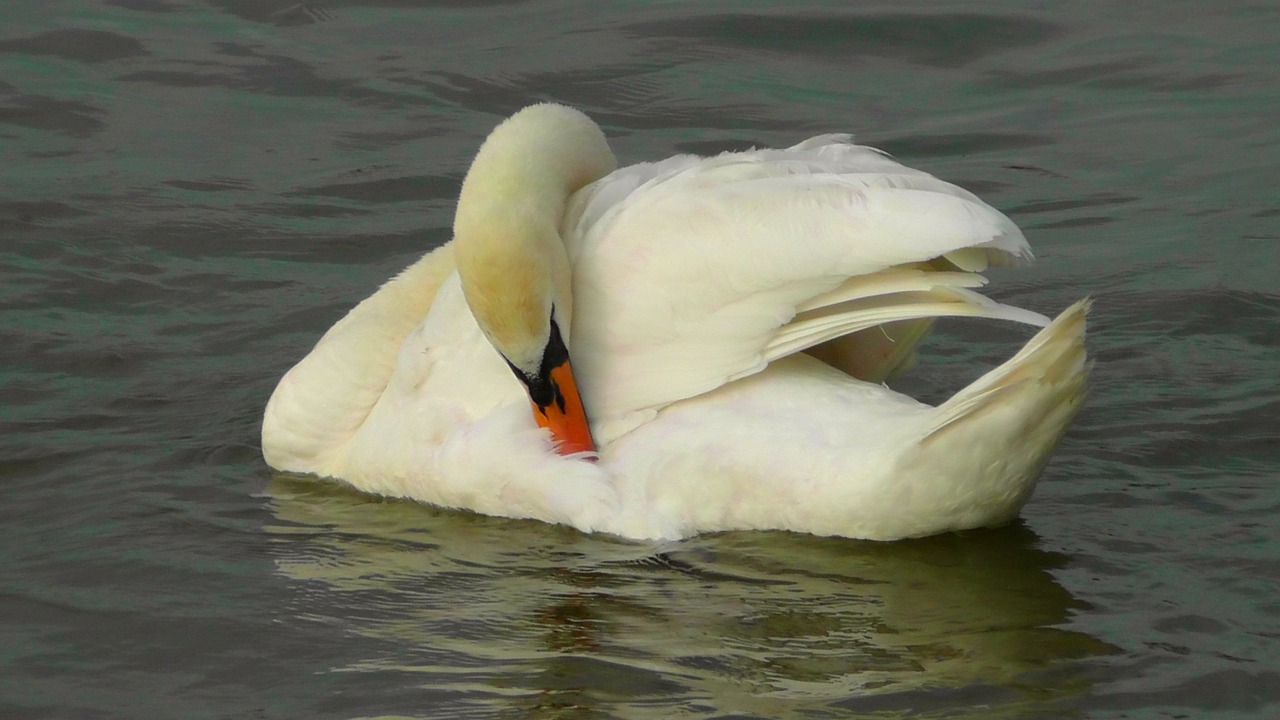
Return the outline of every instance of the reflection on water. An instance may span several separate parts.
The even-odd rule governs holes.
[[[833,707],[865,711],[914,711],[989,718],[1055,706],[1091,688],[1080,660],[1113,650],[1091,636],[1060,628],[1080,604],[1049,573],[1067,558],[1037,549],[1037,536],[1022,526],[900,543],[882,544],[781,533],[729,533],[666,544],[636,544],[531,522],[499,519],[362,496],[336,485],[278,475],[268,487],[277,524],[270,526],[277,569],[297,587],[291,614],[371,638],[396,641],[393,657],[370,657],[334,671],[406,673],[408,683],[452,678],[440,691],[467,695],[460,707],[502,709],[531,717],[581,717],[652,709],[653,716],[667,717],[677,708],[776,717]]]

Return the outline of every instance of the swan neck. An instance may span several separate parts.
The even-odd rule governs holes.
[[[548,340],[553,312],[566,341],[571,330],[571,271],[559,229],[568,199],[577,190],[610,172],[616,164],[601,130],[584,114],[564,106],[545,104],[524,109],[498,126],[482,145],[464,181],[455,216],[454,233],[459,272],[467,301],[485,335],[512,364],[524,371],[535,370]]]

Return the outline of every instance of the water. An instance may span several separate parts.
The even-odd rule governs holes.
[[[1280,714],[1280,319],[1277,178],[1280,173],[1280,12],[1273,3],[868,3],[791,8],[788,3],[332,2],[117,0],[5,4],[0,32],[0,628],[0,715],[6,718],[735,717],[1270,718]],[[993,296],[1050,313],[1085,293],[1095,296],[1093,396],[1016,526],[888,545],[772,533],[729,533],[656,546],[362,496],[334,485],[271,474],[256,447],[260,411],[277,378],[346,309],[426,249],[447,239],[453,196],[477,142],[502,115],[544,98],[574,103],[602,121],[623,161],[791,141],[840,130],[978,192],[1024,226],[1041,260],[1033,269],[997,273]],[[942,325],[906,385],[936,400],[1010,353],[1026,335],[1013,328],[961,322]]]

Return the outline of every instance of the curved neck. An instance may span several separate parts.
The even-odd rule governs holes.
[[[454,240],[458,270],[469,306],[489,340],[517,369],[535,370],[546,344],[553,307],[557,323],[566,335],[570,332],[572,306],[570,268],[558,230],[569,195],[613,170],[615,161],[600,128],[582,113],[564,106],[544,104],[527,107],[498,126],[483,143],[464,180],[455,215]]]

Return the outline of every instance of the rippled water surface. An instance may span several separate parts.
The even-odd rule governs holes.
[[[1273,2],[889,3],[657,3],[209,0],[6,3],[0,39],[0,717],[15,718],[717,717],[1272,718],[1280,714],[1280,195],[1280,10]],[[452,200],[476,144],[502,115],[545,98],[576,104],[602,122],[623,161],[793,141],[842,130],[980,194],[1024,226],[1041,260],[1031,269],[996,273],[993,296],[1049,313],[1088,293],[1096,299],[1090,346],[1098,361],[1092,398],[1015,526],[889,545],[773,533],[728,533],[655,546],[362,496],[333,484],[272,475],[259,456],[259,414],[275,381],[346,308],[449,234]],[[1001,325],[942,324],[906,385],[935,400],[1009,354],[1026,335]]]

